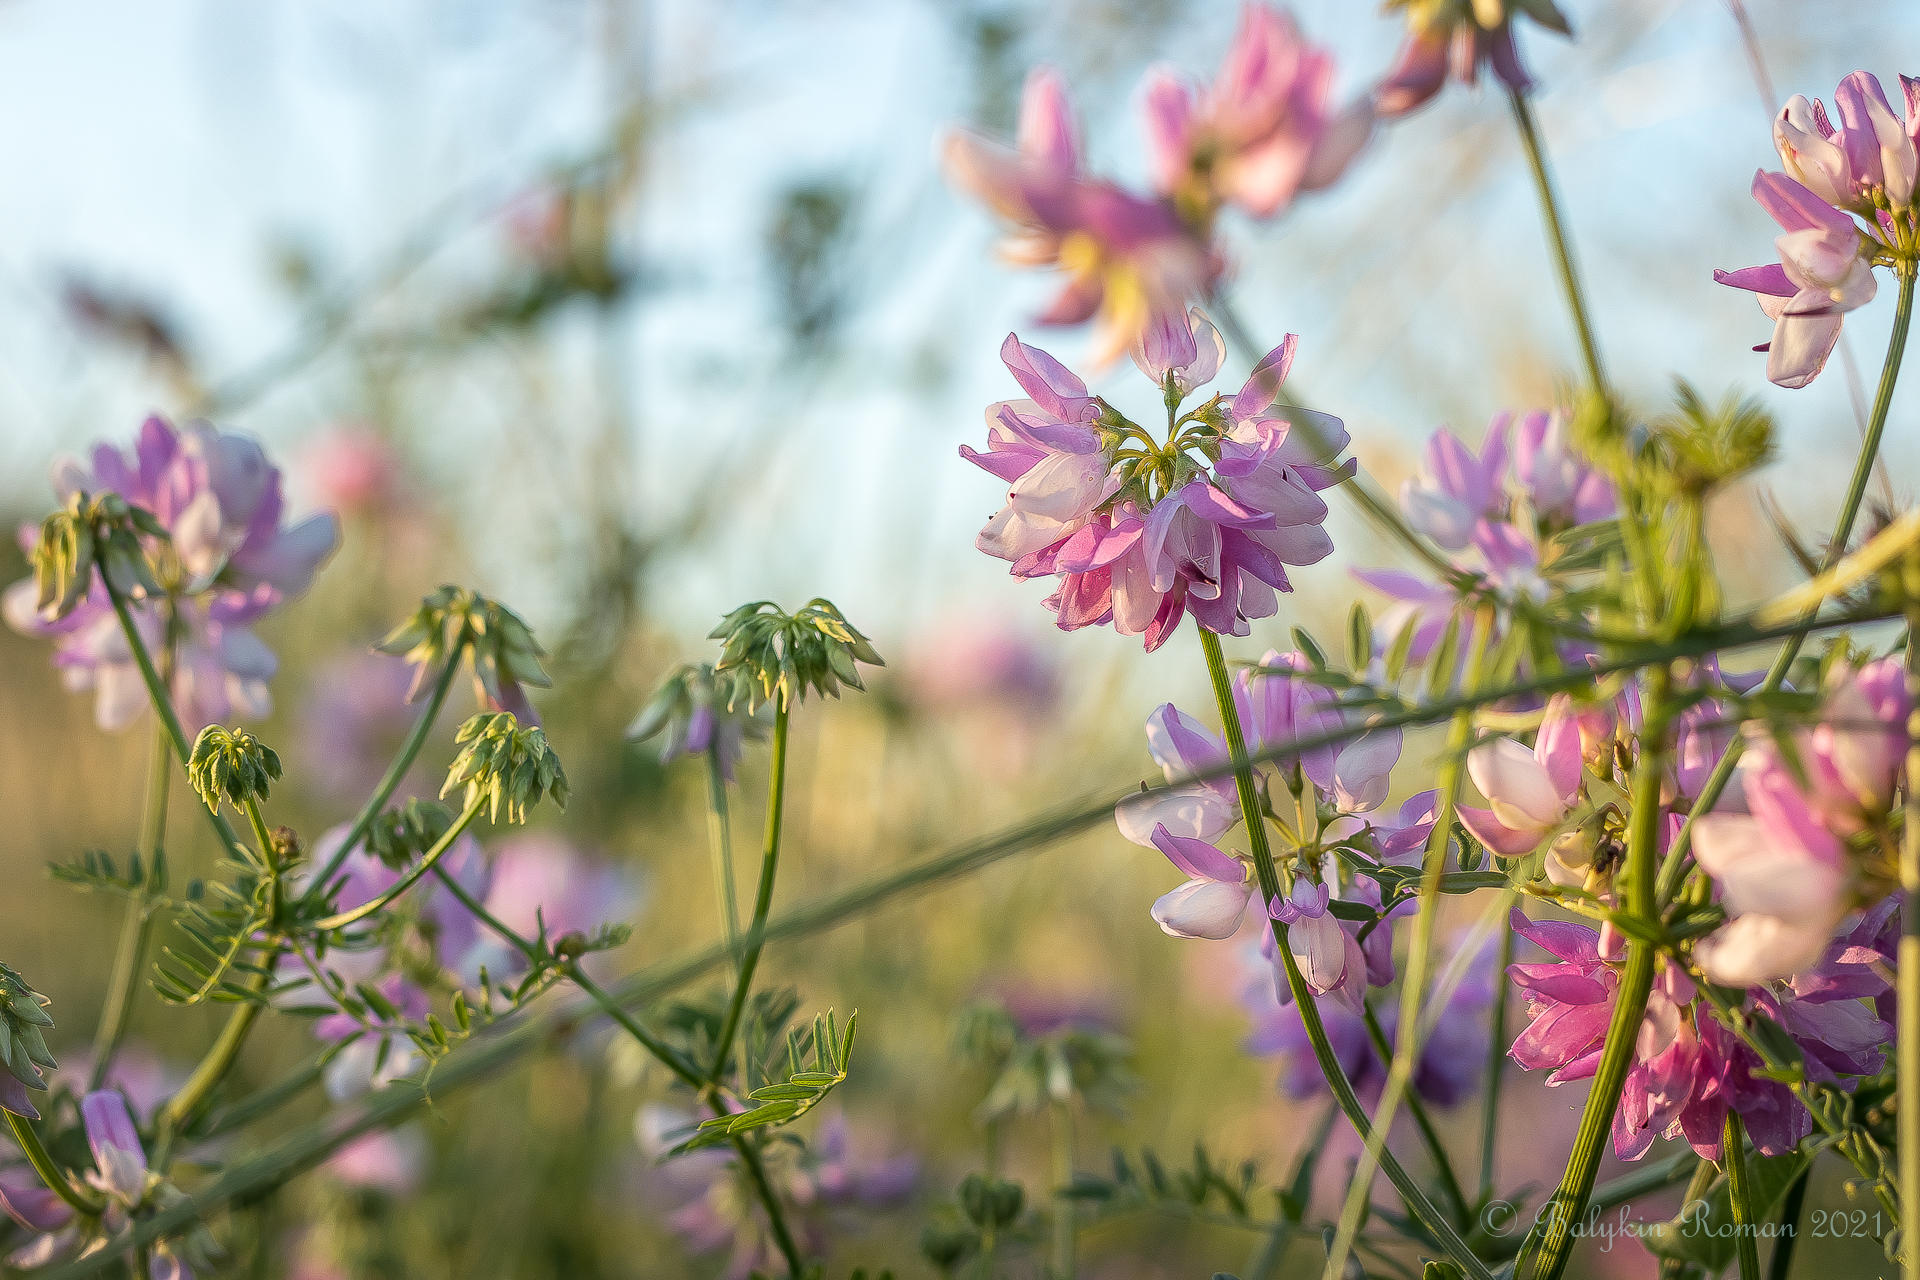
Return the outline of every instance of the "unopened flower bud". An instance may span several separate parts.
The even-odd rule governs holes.
[[[551,681],[540,661],[546,655],[523,620],[509,608],[472,590],[445,584],[423,600],[420,608],[375,647],[378,651],[400,656],[418,668],[407,701],[415,701],[456,645],[464,642],[479,701],[491,710],[512,712],[519,719],[538,724],[538,720],[521,686],[550,687]]]
[[[467,720],[455,739],[463,747],[452,766],[441,796],[465,787],[465,804],[470,807],[484,800],[488,804],[490,820],[497,822],[504,804],[508,822],[524,823],[528,806],[546,796],[564,810],[570,790],[558,756],[552,752],[541,728],[521,728],[512,713],[482,713]]]
[[[715,665],[715,673],[739,672],[736,691],[745,697],[747,712],[778,697],[787,707],[803,699],[808,689],[837,698],[842,683],[864,691],[855,663],[883,667],[884,662],[865,636],[850,625],[832,603],[817,597],[791,616],[775,605],[763,601],[743,606],[726,616],[709,637],[724,641],[721,661]]]
[[[979,1236],[971,1227],[933,1224],[923,1228],[920,1244],[921,1252],[933,1266],[944,1272],[950,1271],[973,1254],[979,1244]]]
[[[46,1011],[44,998],[34,991],[20,974],[5,964],[0,964],[0,1065],[4,1065],[8,1074],[0,1077],[0,1107],[20,1115],[36,1119],[38,1114],[21,1087],[43,1090],[47,1087],[39,1069],[57,1069],[57,1063],[48,1050],[43,1033],[53,1026],[53,1019]]]
[[[249,800],[262,800],[268,797],[271,782],[281,779],[282,767],[278,755],[246,730],[210,725],[199,734],[188,764],[189,782],[210,809],[217,809],[223,798],[238,810]]]
[[[555,955],[563,959],[576,959],[588,952],[591,948],[588,936],[579,930],[574,930],[561,935],[553,944],[552,949]]]

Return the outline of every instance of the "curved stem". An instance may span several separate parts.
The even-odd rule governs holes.
[[[89,1090],[102,1089],[130,1020],[134,992],[152,930],[153,914],[149,900],[158,892],[164,867],[164,839],[171,778],[171,751],[164,727],[156,716],[150,749],[150,758],[140,844],[147,858],[143,882],[129,898],[100,1019],[93,1042]]]
[[[1574,1229],[1586,1212],[1595,1177],[1634,1055],[1637,1039],[1659,956],[1656,947],[1631,938],[1603,1048],[1562,1182],[1524,1248],[1513,1275],[1543,1280],[1558,1280],[1567,1264],[1575,1238]],[[1649,923],[1657,921],[1654,869],[1662,783],[1667,769],[1670,672],[1658,665],[1649,671],[1641,754],[1633,779],[1632,815],[1626,864],[1619,882],[1627,913]]]
[[[472,914],[490,929],[521,952],[532,963],[537,964],[542,960],[535,947],[492,914],[443,867],[436,864],[431,870],[447,890]]]
[[[77,1188],[62,1174],[41,1142],[30,1121],[8,1109],[5,1114],[12,1131],[31,1165],[48,1188],[53,1191],[70,1207],[80,1214],[95,1218],[105,1211],[104,1202],[83,1197]]]
[[[359,906],[318,921],[311,927],[318,932],[325,932],[349,925],[380,910],[401,896],[421,878],[428,873],[478,815],[485,804],[485,797],[478,794],[455,821],[407,874],[381,894]]]
[[[281,951],[278,943],[268,947],[261,960],[260,971],[249,981],[249,998],[239,1002],[215,1043],[185,1083],[160,1112],[157,1123],[160,1136],[157,1144],[155,1164],[163,1173],[169,1163],[174,1137],[194,1116],[202,1104],[233,1066],[252,1026],[263,1007],[263,994],[272,980],[272,974]]]
[[[1342,1276],[1366,1214],[1374,1168],[1382,1156],[1397,1108],[1411,1093],[1410,1085],[1420,1057],[1420,1019],[1443,876],[1472,730],[1472,714],[1463,710],[1452,718],[1439,777],[1440,809],[1427,841],[1420,904],[1402,983],[1399,1041],[1389,1061],[1388,1077],[1374,1114],[1374,1131],[1365,1143],[1344,1204],[1335,1239],[1328,1255],[1327,1275]],[[1492,609],[1484,607],[1477,611],[1464,674],[1464,692],[1476,693],[1495,623]],[[1464,1198],[1448,1167],[1448,1184],[1465,1217]]]
[[[706,754],[709,789],[709,836],[717,903],[729,949],[737,952],[739,931],[727,785],[716,734]]]
[[[1416,1092],[1409,1091],[1403,1101],[1421,1134],[1423,1142],[1440,1175],[1442,1187],[1455,1209],[1459,1221],[1465,1223],[1469,1216],[1469,1206],[1442,1142],[1423,1103]],[[1376,1053],[1382,1062],[1391,1063],[1395,1055],[1393,1045],[1387,1037],[1370,1002],[1363,1000],[1363,1015],[1367,1031]]]
[[[1196,622],[1227,740],[1237,790],[1264,903],[1279,896],[1279,886],[1231,684],[1218,638]],[[1327,1037],[1313,991],[1308,987],[1289,948],[1286,925],[1273,922],[1277,952],[1283,964],[1291,992],[1316,1059],[1343,1113],[1364,1141],[1373,1133],[1372,1125]],[[1433,1205],[1392,1154],[1382,1147],[1378,1163],[1414,1214],[1472,1280],[1493,1280],[1491,1272],[1463,1241],[1445,1215]]]
[[[652,1034],[608,993],[590,978],[576,961],[567,964],[566,975],[605,1012],[638,1042],[691,1087],[697,1090],[703,1089],[707,1084],[696,1065]]]
[[[781,1251],[794,1280],[799,1280],[805,1269],[804,1260],[782,1214],[777,1209],[777,1198],[768,1180],[758,1152],[744,1137],[736,1137],[732,1141],[763,1205],[769,1209],[770,1224],[777,1244]]]
[[[380,814],[417,757],[440,714],[470,637],[464,628],[452,647],[424,711],[372,795],[356,816],[345,838],[322,870],[311,882],[311,893],[324,893],[328,884]]]
[[[1511,926],[1511,915],[1509,911],[1504,913],[1499,927],[1502,935],[1490,1017],[1490,1044],[1485,1068],[1479,1193],[1478,1201],[1483,1205],[1490,1200],[1495,1189],[1495,1161],[1498,1125],[1498,1108],[1505,1062],[1507,1058],[1506,1035],[1509,994],[1509,968],[1514,961],[1515,935]]]
[[[1914,303],[1916,269],[1920,264],[1905,263],[1896,268],[1899,289],[1893,326],[1872,412],[1848,490],[1821,565],[1822,573],[1832,569],[1845,555],[1879,453],[1908,338]],[[1669,900],[1680,882],[1697,818],[1713,809],[1729,782],[1745,742],[1736,735],[1720,759],[1683,826],[1670,847],[1660,871],[1659,891],[1662,902]],[[1804,644],[1804,632],[1788,637],[1756,694],[1771,693],[1779,688]],[[1810,610],[1800,621],[1811,621],[1814,611]]]
[[[1737,1109],[1730,1108],[1724,1121],[1722,1150],[1729,1180],[1730,1204],[1735,1230],[1739,1280],[1760,1280],[1753,1193],[1745,1156],[1745,1131]]]
[[[1581,346],[1590,388],[1596,394],[1605,395],[1606,381],[1585,298],[1574,261],[1530,102],[1525,93],[1518,89],[1509,89],[1509,98],[1518,131],[1530,166],[1541,207],[1542,215]]]
[[[739,973],[716,1047],[709,1079],[716,1084],[724,1074],[764,943],[764,930],[770,911],[778,865],[783,820],[784,790],[790,710],[785,693],[778,698],[772,738],[769,787],[763,857],[747,949],[739,960]]]

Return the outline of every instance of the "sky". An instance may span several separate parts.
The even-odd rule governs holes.
[[[216,386],[301,342],[306,321],[274,267],[295,246],[375,334],[481,286],[511,256],[500,215],[546,174],[603,146],[612,106],[633,85],[648,102],[642,181],[619,235],[643,282],[613,319],[562,313],[530,343],[518,337],[431,359],[402,403],[408,451],[474,541],[481,565],[540,610],[557,608],[542,559],[567,538],[567,488],[618,472],[642,528],[669,528],[699,489],[722,486],[703,536],[654,567],[653,597],[690,634],[741,599],[827,594],[883,634],[985,611],[1044,626],[1039,585],[1014,583],[970,546],[1000,487],[954,455],[983,434],[981,407],[1011,392],[996,349],[1011,329],[1076,363],[1084,336],[1031,325],[1052,283],[991,261],[992,223],[942,185],[934,139],[1040,60],[1062,65],[1080,91],[1095,166],[1131,183],[1143,180],[1132,85],[1151,61],[1211,75],[1237,16],[1229,3],[968,5],[959,0],[593,3],[576,0],[325,2],[269,7],[241,0],[12,0],[0,21],[0,280],[0,487],[28,506],[49,457],[101,436],[128,437],[141,412],[177,407],[138,359],[77,332],[58,302],[67,272],[156,301]],[[1774,226],[1745,194],[1755,169],[1774,165],[1767,119],[1726,5],[1715,0],[1569,0],[1577,44],[1529,28],[1521,38],[1611,374],[1636,402],[1657,412],[1674,377],[1758,397],[1779,419],[1782,458],[1762,479],[1791,515],[1816,527],[1831,516],[1857,427],[1842,369],[1797,393],[1769,387],[1751,347],[1771,331],[1748,296],[1712,284],[1711,269],[1771,261]],[[1547,403],[1574,378],[1576,352],[1503,96],[1454,88],[1436,106],[1379,135],[1341,183],[1265,227],[1229,221],[1234,307],[1266,344],[1298,332],[1297,392],[1347,421],[1362,461],[1391,490],[1414,467],[1424,434],[1447,421],[1473,441],[1494,411]],[[840,275],[848,303],[826,346],[799,347],[785,334],[768,267],[765,232],[781,193],[810,183],[854,192]],[[1912,48],[1920,16],[1896,3],[1824,6],[1757,0],[1748,5],[1779,91],[1830,97],[1836,80],[1889,49]],[[280,457],[375,401],[325,354],[224,421],[259,434]],[[1294,11],[1339,57],[1338,99],[1358,93],[1391,62],[1397,27],[1368,4],[1311,0]],[[1344,507],[1335,511],[1336,560],[1300,574],[1299,617],[1339,617],[1354,593],[1345,570],[1390,554]],[[1889,322],[1891,286],[1846,324],[1863,378],[1874,378]],[[1917,461],[1910,386],[1898,396],[1887,452],[1897,482]],[[1722,560],[1757,584],[1779,573],[1765,539],[1735,539]],[[1125,363],[1090,380],[1124,406],[1153,395]],[[999,63],[975,57],[985,29],[1014,32]]]

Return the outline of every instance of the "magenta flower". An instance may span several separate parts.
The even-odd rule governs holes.
[[[1531,749],[1505,736],[1475,747],[1468,756],[1468,771],[1475,785],[1490,802],[1489,810],[1460,805],[1458,811],[1461,822],[1481,843],[1502,856],[1513,857],[1530,853],[1549,835],[1564,825],[1579,800],[1582,762],[1581,737],[1569,696],[1562,694],[1553,698]]]
[[[1853,835],[1885,820],[1908,745],[1906,727],[1911,707],[1903,663],[1887,657],[1842,675],[1825,700],[1821,720],[1812,730],[1804,757],[1811,778],[1810,802],[1827,828],[1843,836]]]
[[[251,624],[282,602],[305,591],[317,569],[338,544],[338,521],[329,512],[284,527],[280,476],[255,441],[196,421],[180,431],[156,416],[145,421],[131,456],[105,443],[94,448],[91,470],[75,459],[62,460],[53,470],[54,488],[62,500],[76,491],[118,493],[131,504],[148,509],[169,532],[171,555],[150,547],[174,612],[179,639],[173,654],[172,694],[177,712],[189,732],[234,716],[263,717],[272,709],[267,683],[277,670],[277,658],[250,630]],[[35,612],[35,587],[27,580],[7,588],[0,610],[16,631],[55,639],[55,661],[69,690],[94,689],[96,721],[107,730],[131,725],[146,706],[147,693],[98,573],[86,599],[67,617],[50,623]],[[158,655],[167,634],[157,600],[137,600],[131,606],[143,643]]]
[[[1394,119],[1421,108],[1441,91],[1449,76],[1468,87],[1476,84],[1481,67],[1486,65],[1506,88],[1528,93],[1534,84],[1519,59],[1511,23],[1519,11],[1563,36],[1571,29],[1551,0],[1478,0],[1472,5],[1439,5],[1413,0],[1389,0],[1389,7],[1404,7],[1408,11],[1410,32],[1387,79],[1375,91],[1375,107],[1380,118]]]
[[[304,492],[311,493],[332,510],[356,514],[384,509],[398,497],[402,488],[399,461],[392,446],[370,427],[349,423],[329,427],[305,446],[299,457],[299,476]]]
[[[1589,466],[1567,439],[1567,416],[1559,411],[1534,410],[1521,417],[1513,448],[1513,470],[1536,519],[1577,526],[1604,519],[1616,513],[1616,496],[1611,481],[1598,470]],[[1509,415],[1501,414],[1490,431],[1502,430]]]
[[[1189,301],[1210,292],[1223,267],[1213,249],[1193,237],[1168,203],[1139,198],[1112,184],[1088,177],[1081,169],[1079,129],[1063,78],[1050,68],[1038,68],[1029,76],[1023,98],[1017,151],[967,132],[951,133],[942,146],[942,162],[949,181],[987,205],[1013,228],[1001,247],[1002,258],[1021,267],[1057,266],[1068,274],[1068,283],[1040,319],[1043,324],[1077,324],[1097,317],[1093,363],[1104,365],[1132,346],[1140,332],[1158,315],[1183,313]]]
[[[1774,142],[1786,173],[1826,203],[1874,219],[1880,209],[1900,210],[1912,204],[1916,174],[1915,133],[1920,130],[1920,83],[1902,76],[1905,116],[1896,115],[1876,77],[1858,70],[1845,78],[1835,91],[1835,105],[1842,121],[1836,130],[1822,103],[1794,94],[1774,119]]]
[[[1371,134],[1371,103],[1363,101],[1335,123],[1326,105],[1333,74],[1333,57],[1323,49],[1307,44],[1290,15],[1260,3],[1248,3],[1215,83],[1200,91],[1167,67],[1152,68],[1143,83],[1145,126],[1155,186],[1195,225],[1208,225],[1219,206],[1232,202],[1255,218],[1268,219],[1287,207],[1298,190],[1325,187],[1336,179]]]

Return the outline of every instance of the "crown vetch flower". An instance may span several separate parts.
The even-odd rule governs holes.
[[[1478,457],[1444,426],[1429,438],[1421,476],[1402,483],[1401,504],[1411,525],[1450,552],[1465,550],[1482,521],[1502,516],[1508,506],[1504,483],[1508,463],[1506,414],[1492,420]]]
[[[942,165],[951,183],[979,199],[1013,227],[1000,255],[1015,265],[1060,267],[1070,279],[1039,320],[1051,324],[1077,324],[1097,316],[1094,362],[1103,365],[1118,356],[1157,315],[1182,313],[1189,301],[1210,291],[1224,265],[1210,246],[1194,238],[1168,203],[1140,198],[1111,183],[1091,178],[1081,168],[1079,129],[1063,78],[1054,69],[1041,67],[1029,74],[1023,98],[1017,150],[965,131],[955,131],[942,143]]]
[[[1255,887],[1248,881],[1246,865],[1205,840],[1172,835],[1163,823],[1153,829],[1152,842],[1170,861],[1191,878],[1155,902],[1150,914],[1168,936],[1183,938],[1226,939],[1238,931]]]
[[[1489,810],[1460,805],[1458,811],[1462,824],[1489,849],[1508,858],[1530,853],[1570,816],[1579,799],[1582,761],[1580,729],[1569,697],[1561,693],[1553,698],[1531,749],[1505,736],[1473,748],[1468,757],[1468,771],[1477,788],[1490,800]]]
[[[1395,118],[1420,108],[1438,94],[1450,73],[1460,84],[1475,85],[1481,65],[1488,65],[1505,87],[1526,93],[1534,86],[1519,58],[1512,30],[1512,20],[1522,14],[1564,36],[1571,28],[1551,0],[1388,0],[1388,8],[1405,10],[1409,34],[1392,71],[1376,92],[1376,108],[1381,118]]]
[[[1579,526],[1613,516],[1618,501],[1611,481],[1600,471],[1588,465],[1568,439],[1568,415],[1558,410],[1534,410],[1521,416],[1512,446],[1514,475],[1526,497],[1536,519],[1562,526]],[[1511,415],[1502,412],[1489,428],[1489,437],[1503,430]]]

